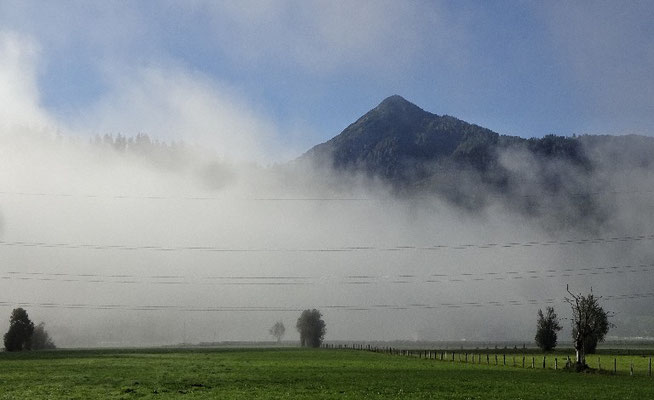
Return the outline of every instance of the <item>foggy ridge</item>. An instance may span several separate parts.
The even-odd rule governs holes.
[[[428,113],[398,96],[391,96],[326,143],[314,147],[294,162],[269,167],[232,161],[215,154],[209,146],[161,142],[147,136],[78,135],[59,125],[17,124],[0,126],[0,279],[7,284],[0,297],[2,309],[23,305],[35,321],[44,321],[58,346],[128,346],[244,340],[267,340],[270,324],[280,320],[292,327],[299,310],[316,307],[323,311],[330,340],[531,340],[536,309],[552,304],[563,317],[568,311],[562,301],[566,284],[603,295],[609,309],[616,313],[616,336],[649,336],[654,326],[648,306],[652,296],[652,216],[654,172],[651,161],[652,138],[592,136],[527,139],[505,136],[455,118]],[[8,321],[0,318],[0,331]]]

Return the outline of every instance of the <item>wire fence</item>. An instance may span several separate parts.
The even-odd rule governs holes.
[[[576,358],[574,354],[555,353],[551,354],[537,354],[521,352],[519,350],[508,352],[496,352],[496,350],[461,350],[441,349],[421,350],[404,349],[388,346],[376,346],[368,344],[337,344],[323,343],[320,348],[328,349],[365,351],[395,356],[400,356],[425,360],[492,367],[552,370],[574,370]],[[586,362],[588,367],[598,373],[616,375],[643,376],[652,377],[652,355],[643,354],[641,355],[586,355]]]

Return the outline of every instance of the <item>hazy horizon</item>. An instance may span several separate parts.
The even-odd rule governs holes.
[[[652,214],[654,173],[650,165],[626,170],[616,169],[614,155],[602,147],[589,154],[597,168],[583,177],[561,163],[549,166],[564,174],[566,188],[587,187],[608,217],[592,227],[562,224],[575,197],[538,198],[551,212],[529,217],[479,186],[474,174],[456,183],[468,193],[490,198],[482,209],[471,213],[437,196],[399,195],[389,183],[361,174],[286,164],[314,145],[326,141],[390,95],[399,94],[431,113],[449,114],[498,132],[529,137],[556,134],[602,133],[652,135],[654,53],[650,51],[652,4],[634,2],[615,18],[618,3],[584,5],[520,3],[520,7],[433,2],[259,2],[156,2],[88,5],[6,1],[0,4],[0,290],[0,332],[7,331],[11,309],[22,305],[35,323],[43,321],[56,344],[63,347],[164,345],[180,343],[271,340],[267,330],[278,320],[286,324],[286,341],[299,336],[294,325],[302,309],[317,308],[323,312],[329,340],[532,341],[535,333],[537,309],[552,305],[561,318],[569,318],[570,308],[562,301],[567,283],[574,292],[595,292],[614,315],[610,337],[654,336],[652,277]],[[532,181],[533,154],[508,150],[499,157],[503,166],[524,178],[526,195],[539,194],[542,182]],[[156,142],[122,152],[93,138],[119,134],[130,140],[143,133]],[[570,321],[563,320],[562,341],[570,335]],[[507,31],[507,19],[516,19],[516,33]]]

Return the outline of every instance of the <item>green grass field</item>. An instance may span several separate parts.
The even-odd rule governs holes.
[[[0,399],[114,399],[159,398],[236,399],[248,398],[353,399],[371,398],[380,399],[412,398],[425,399],[654,399],[654,378],[646,377],[646,368],[633,377],[628,374],[580,374],[562,371],[522,368],[446,362],[349,350],[253,349],[228,349],[156,350],[93,350],[38,352],[14,354],[0,353]],[[621,355],[619,363],[629,365],[632,359],[642,361],[643,357]]]

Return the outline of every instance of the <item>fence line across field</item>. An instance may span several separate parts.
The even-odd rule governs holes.
[[[368,344],[337,344],[323,343],[320,348],[329,349],[365,351],[391,355],[410,357],[421,359],[455,363],[504,367],[560,370],[559,354],[541,355],[529,355],[525,353],[515,352],[508,353],[504,352],[498,353],[494,350],[456,351],[450,349],[446,350],[441,349],[423,350],[400,349],[390,346],[375,346]],[[628,366],[621,365],[624,369],[618,368],[618,356],[604,356],[612,361],[612,369],[602,369],[602,355],[597,355],[595,364],[593,355],[587,355],[588,367],[597,369],[600,373],[621,374],[638,375],[652,377],[652,355],[643,355],[619,356],[623,358],[628,357]],[[560,358],[566,368],[571,368],[574,363],[574,355],[561,354]],[[640,370],[635,367],[633,358],[642,358],[647,364]]]

